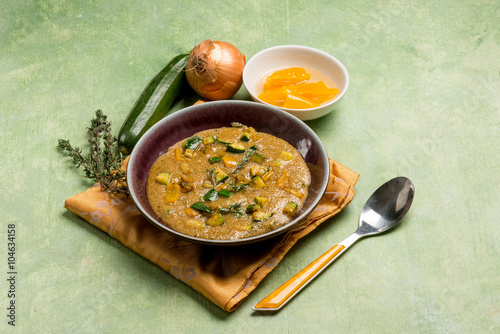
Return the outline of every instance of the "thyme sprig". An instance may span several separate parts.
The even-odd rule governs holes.
[[[116,146],[117,139],[111,133],[111,123],[107,120],[107,116],[100,110],[95,111],[96,118],[92,119],[90,127],[87,127],[89,137],[88,141],[90,145],[89,153],[86,155],[82,153],[82,149],[78,147],[73,147],[68,140],[59,139],[58,143],[58,147],[71,157],[76,168],[83,167],[84,171],[84,177],[92,180],[100,185],[102,189],[117,196],[128,196],[129,194],[126,184],[126,171],[119,168],[123,160],[123,156],[118,150]]]
[[[244,155],[240,161],[238,161],[237,165],[231,172],[231,174],[237,173],[238,171],[239,170],[244,168],[244,167],[252,157],[256,151],[257,149],[256,147],[252,146],[246,151]]]

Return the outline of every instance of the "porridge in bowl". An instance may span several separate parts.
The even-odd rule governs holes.
[[[152,209],[163,223],[182,233],[203,239],[224,240],[241,239],[266,233],[282,226],[290,221],[302,206],[308,194],[308,189],[311,182],[311,174],[304,160],[296,148],[284,140],[269,134],[258,132],[253,128],[234,122],[232,127],[226,127],[204,130],[176,143],[154,162],[148,175],[146,189],[148,201]]]

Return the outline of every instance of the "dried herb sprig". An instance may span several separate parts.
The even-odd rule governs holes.
[[[58,139],[58,147],[64,151],[67,155],[73,159],[73,164],[78,168],[83,165],[84,171],[84,177],[92,180],[100,185],[102,189],[117,196],[128,196],[129,194],[126,184],[126,171],[119,168],[123,160],[123,156],[119,151],[116,146],[117,139],[111,135],[111,123],[107,120],[107,116],[100,110],[95,111],[96,118],[92,119],[90,127],[87,127],[89,138],[88,140],[90,147],[88,155],[84,155],[81,148],[71,146],[69,140]]]
[[[256,146],[252,146],[246,151],[244,155],[240,161],[238,161],[237,165],[231,172],[231,174],[237,173],[238,171],[239,170],[244,168],[244,167],[252,157],[256,151],[257,150]]]

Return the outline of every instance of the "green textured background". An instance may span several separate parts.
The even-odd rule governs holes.
[[[249,1],[156,1],[5,1],[0,2],[0,190],[0,332],[11,333],[335,333],[499,333],[500,327],[499,129],[500,89],[500,3],[496,1]],[[226,313],[187,286],[63,208],[64,200],[90,186],[56,148],[58,138],[70,139],[76,145],[85,146],[85,128],[97,109],[103,109],[114,124],[115,133],[145,85],[173,56],[208,38],[233,43],[249,58],[262,49],[281,44],[307,45],[329,52],[343,62],[350,74],[350,87],[338,110],[320,119],[306,122],[319,134],[332,158],[361,174],[355,199],[344,211],[298,243],[286,257],[234,313]],[[251,307],[311,261],[355,230],[360,210],[371,192],[386,180],[399,175],[409,176],[416,185],[416,201],[402,225],[392,233],[358,242],[279,313],[271,316],[252,312]],[[7,226],[10,222],[17,224],[17,316],[15,329],[7,325]],[[243,87],[235,98],[250,99]]]

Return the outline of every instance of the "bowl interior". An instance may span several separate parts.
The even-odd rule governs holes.
[[[265,105],[247,101],[217,101],[197,105],[183,109],[163,119],[146,132],[134,148],[130,157],[127,169],[127,181],[131,196],[141,213],[152,223],[161,229],[173,235],[186,240],[207,244],[226,245],[245,244],[270,238],[282,233],[300,224],[309,213],[316,207],[325,191],[329,176],[329,166],[327,154],[321,142],[317,136],[306,124],[294,117],[276,108]],[[298,149],[308,165],[311,172],[311,183],[308,196],[305,203],[295,219],[280,228],[262,235],[244,239],[230,240],[207,240],[182,234],[163,224],[153,211],[148,202],[146,192],[146,182],[149,171],[152,165],[160,155],[164,154],[170,146],[183,139],[191,136],[195,133],[207,129],[230,126],[232,122],[237,122],[254,127],[257,131],[271,134],[287,141]]]

